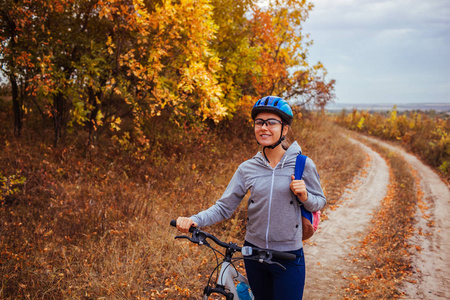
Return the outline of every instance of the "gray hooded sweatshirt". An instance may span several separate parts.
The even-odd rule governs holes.
[[[298,199],[290,190],[291,176],[294,172],[297,155],[301,153],[301,149],[296,141],[288,149],[276,167],[272,169],[260,151],[252,158],[242,163],[238,168],[220,199],[210,208],[191,217],[200,227],[208,226],[228,218],[229,219],[249,190],[247,227],[245,239],[258,247],[280,251],[293,251],[302,248],[302,231],[301,212]],[[303,175],[309,199],[303,203],[306,209],[312,212],[318,211],[324,207],[326,202],[315,165],[312,160],[307,158]]]

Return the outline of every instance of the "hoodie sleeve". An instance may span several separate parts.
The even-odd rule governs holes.
[[[242,200],[248,191],[245,187],[245,180],[243,174],[242,176],[241,167],[239,167],[232,178],[222,196],[214,205],[207,209],[191,217],[192,220],[197,223],[199,227],[209,226],[216,223],[226,219],[230,218],[233,213]]]
[[[305,167],[302,179],[305,181],[306,188],[308,193],[308,198],[303,204],[307,210],[311,212],[315,212],[322,209],[326,204],[326,199],[323,192],[320,182],[320,178],[317,171],[316,167],[313,161],[308,157],[306,161]]]

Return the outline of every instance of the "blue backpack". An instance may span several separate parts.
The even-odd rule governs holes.
[[[302,226],[303,234],[302,239],[303,241],[308,239],[314,234],[318,227],[320,220],[320,210],[316,212],[311,212],[306,209],[299,200],[300,204],[302,219]],[[307,156],[300,154],[297,157],[294,174],[296,180],[301,180],[302,178]]]

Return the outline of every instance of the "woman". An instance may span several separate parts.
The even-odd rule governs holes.
[[[298,259],[294,261],[278,261],[286,267],[286,271],[276,266],[262,264],[256,261],[245,260],[245,267],[252,291],[256,300],[273,299],[287,300],[294,299],[302,299],[305,280],[305,263],[302,245],[302,229],[300,203],[309,211],[314,212],[323,208],[326,202],[315,166],[311,159],[307,159],[303,175],[303,180],[294,180],[294,171],[297,155],[301,153],[301,147],[295,142],[287,148],[282,145],[293,119],[293,113],[288,103],[281,98],[273,96],[267,96],[257,101],[252,110],[252,116],[256,140],[263,147],[263,151],[258,153],[252,158],[242,163],[238,168],[221,198],[210,208],[189,218],[181,217],[177,219],[177,228],[183,232],[187,232],[190,226],[201,227],[211,225],[230,217],[250,189],[251,194],[248,200],[248,212],[246,236],[244,245],[294,253]]]

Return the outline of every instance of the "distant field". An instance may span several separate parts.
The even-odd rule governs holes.
[[[398,104],[389,104],[383,103],[379,104],[369,103],[334,103],[327,105],[326,109],[330,111],[339,111],[343,109],[350,110],[355,108],[359,110],[369,110],[384,111],[392,110],[395,105],[396,105],[397,111],[401,111],[418,110],[427,111],[432,110],[446,112],[450,112],[450,103],[414,103]]]

